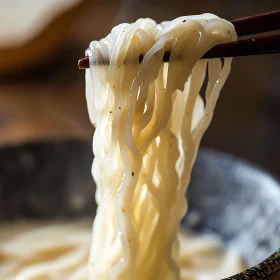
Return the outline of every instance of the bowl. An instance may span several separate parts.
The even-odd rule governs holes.
[[[189,209],[186,217],[182,220],[182,225],[198,233],[207,232],[219,234],[226,245],[235,247],[241,252],[245,259],[248,266],[252,268],[232,277],[226,279],[230,280],[252,279],[256,280],[267,279],[280,279],[280,250],[276,251],[280,246],[280,185],[273,177],[263,170],[232,155],[208,149],[200,149],[192,174],[191,182],[187,193],[189,205]],[[277,278],[268,278],[270,275]]]
[[[201,148],[198,155],[192,174],[191,182],[187,192],[189,207],[188,213],[182,221],[182,226],[187,228],[199,234],[204,233],[217,233],[227,246],[235,246],[243,255],[250,269],[226,279],[230,280],[261,280],[268,279],[273,280],[280,279],[280,251],[277,251],[280,246],[280,185],[271,175],[257,167],[228,154],[212,150]],[[71,219],[88,216],[93,217],[96,209],[94,194],[95,185],[92,180],[90,172],[92,160],[91,143],[76,141],[63,141],[59,142],[32,143],[20,146],[0,148],[0,156],[2,160],[0,164],[0,220],[4,221],[28,217],[34,219],[65,218]],[[80,203],[75,203],[77,196]]]

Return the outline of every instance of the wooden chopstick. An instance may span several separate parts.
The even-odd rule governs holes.
[[[272,35],[240,40],[234,42],[223,44],[218,45],[214,47],[205,54],[202,58],[215,58],[234,57],[256,55],[270,54],[275,53],[280,53],[280,34],[275,34],[277,35]],[[268,31],[272,31],[280,29],[280,10],[271,12],[238,19],[232,21],[233,24],[239,37],[246,36],[259,33]],[[89,57],[85,57],[78,61],[78,68],[83,69],[89,68]],[[163,61],[168,63],[170,56],[170,50],[164,53]],[[143,55],[139,55],[139,63],[141,63],[143,59]]]
[[[250,16],[237,19],[231,21],[234,26],[237,33],[239,37],[244,36],[261,33],[262,32],[272,31],[280,29],[280,10],[276,10],[278,11],[274,11],[266,13]]]
[[[275,34],[277,35],[272,35],[253,38],[241,40],[234,42],[223,44],[218,45],[209,50],[202,58],[215,58],[236,57],[245,56],[260,55],[267,54],[280,53],[280,34]]]

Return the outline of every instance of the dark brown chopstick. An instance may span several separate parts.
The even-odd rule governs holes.
[[[215,58],[236,57],[245,56],[260,55],[267,54],[280,53],[280,34],[275,34],[277,35],[272,35],[259,37],[248,39],[241,40],[225,44],[221,44],[214,47],[205,54],[202,58]]]
[[[276,11],[274,11],[262,14],[255,15],[241,18],[237,19],[231,21],[234,26],[237,33],[239,37],[241,36],[245,36],[259,33],[263,32],[272,31],[280,29],[280,10]]]
[[[201,59],[208,58],[219,58],[244,56],[259,55],[276,53],[280,53],[280,33],[275,35],[271,35],[253,38],[240,40],[234,42],[223,44],[218,45],[214,47],[205,54]],[[263,14],[242,18],[234,20],[232,22],[237,32],[238,36],[245,36],[249,35],[256,34],[267,31],[272,31],[280,29],[280,10]],[[79,69],[84,69],[89,68],[89,59],[90,58],[86,57],[79,60],[78,65]],[[168,63],[170,56],[170,50],[164,53],[163,61]],[[143,54],[139,58],[139,63],[141,63],[143,59]],[[104,61],[103,64],[109,64],[109,62]]]

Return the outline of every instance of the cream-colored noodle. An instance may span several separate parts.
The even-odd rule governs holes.
[[[87,278],[87,265],[91,233],[88,221],[70,222],[61,221],[43,222],[27,222],[23,221],[10,224],[2,224],[0,230],[0,280],[58,280],[62,279],[73,280],[81,280]]]
[[[207,60],[198,60],[213,46],[220,43],[236,40],[237,36],[232,24],[211,14],[204,14],[197,16],[182,17],[157,25],[152,19],[140,19],[131,24],[122,24],[114,28],[109,36],[98,42],[92,42],[86,53],[90,58],[90,70],[87,70],[87,101],[90,118],[96,129],[93,142],[93,149],[95,156],[92,172],[97,185],[97,195],[98,209],[94,224],[91,252],[89,264],[90,279],[116,279],[120,280],[133,279],[180,279],[178,237],[180,221],[187,209],[185,191],[190,179],[190,175],[201,139],[211,121],[220,91],[230,71],[231,59],[225,59],[223,65],[220,59]],[[208,79],[204,104],[199,94],[206,76],[208,71]],[[171,50],[169,63],[163,63],[163,55],[166,50]],[[137,58],[144,55],[143,63],[139,64]]]

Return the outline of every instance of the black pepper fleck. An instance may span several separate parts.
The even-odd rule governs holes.
[[[134,176],[134,172],[132,172],[132,176]]]
[[[139,63],[141,63],[144,57],[143,53],[142,55],[141,53],[139,56]]]

